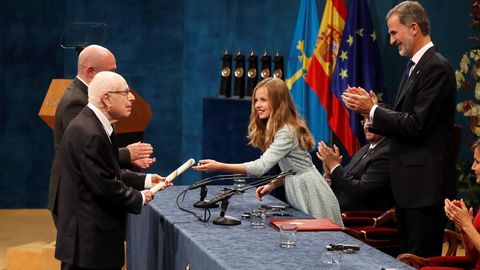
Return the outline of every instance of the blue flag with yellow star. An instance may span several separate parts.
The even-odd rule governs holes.
[[[368,90],[372,90],[378,95],[382,103],[386,99],[383,95],[385,86],[384,84],[376,34],[373,25],[367,1],[365,0],[352,0],[348,9],[348,13],[340,47],[337,57],[336,65],[333,77],[331,83],[331,92],[341,100],[341,96],[344,90],[350,86],[358,86]],[[352,139],[358,140],[361,144],[365,144],[365,136],[363,131],[363,127],[360,123],[362,116],[349,110],[349,122],[344,124],[349,126],[353,133]]]
[[[300,6],[290,52],[288,62],[286,74],[286,82],[298,110],[305,120],[309,128],[316,140],[330,141],[331,131],[326,119],[327,113],[325,109],[320,102],[318,95],[312,89],[305,80],[306,74],[310,66],[312,55],[316,45],[317,38],[319,31],[319,24],[317,12],[316,0],[302,0]]]

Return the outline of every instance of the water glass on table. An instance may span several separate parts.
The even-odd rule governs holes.
[[[280,235],[280,246],[283,248],[293,248],[296,246],[296,242],[297,226],[294,224],[284,224],[286,225],[282,225],[279,227]]]
[[[323,253],[320,258],[321,258],[320,264],[322,265],[321,269],[330,270],[336,270],[340,269],[340,267],[341,257],[343,252],[338,250],[329,250],[325,249]]]
[[[235,178],[233,181],[233,188],[238,188],[245,187],[246,185],[246,180],[243,178]]]
[[[255,209],[251,214],[251,227],[257,229],[261,229],[265,228],[266,220],[266,209],[262,208],[258,208],[260,209]]]

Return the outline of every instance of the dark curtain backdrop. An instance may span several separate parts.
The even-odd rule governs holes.
[[[194,0],[96,1],[49,0],[27,1],[5,0],[0,11],[0,144],[0,208],[46,208],[48,184],[51,164],[53,157],[53,133],[37,115],[52,78],[73,78],[76,73],[76,51],[63,49],[58,45],[65,24],[73,22],[103,22],[107,24],[107,36],[103,44],[116,55],[118,71],[151,105],[154,118],[145,132],[144,139],[155,147],[157,162],[151,170],[164,176],[191,157],[197,160],[202,158],[202,110],[203,98],[217,96],[219,88],[220,58],[226,47],[235,53],[238,49],[247,54],[252,48],[258,55],[266,49],[270,54],[279,51],[283,56],[288,56],[300,0],[238,0],[234,1],[212,0],[198,1]],[[473,33],[469,26],[470,1],[430,0],[422,2],[431,16],[433,41],[456,68],[462,55],[474,45],[466,38]],[[405,61],[389,43],[384,17],[387,11],[399,1],[380,1],[368,0],[378,35],[383,65],[389,93],[394,93]],[[187,184],[200,178],[199,174],[189,171],[176,180],[175,184]],[[463,141],[461,159],[471,160],[465,143]],[[317,0],[320,20],[324,8],[325,0]],[[465,125],[465,119],[459,116],[456,121]],[[243,145],[232,145],[241,149]]]

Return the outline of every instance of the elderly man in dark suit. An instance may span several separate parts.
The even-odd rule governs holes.
[[[454,119],[456,96],[456,82],[453,68],[445,58],[436,52],[429,33],[430,25],[427,13],[419,3],[414,1],[405,1],[394,7],[387,15],[387,23],[390,36],[390,43],[398,46],[399,54],[409,58],[407,67],[399,87],[393,110],[376,106],[377,98],[373,91],[368,92],[360,88],[348,88],[341,97],[348,108],[370,118],[372,130],[376,133],[392,136],[390,164],[392,188],[396,205],[397,218],[401,240],[401,251],[427,257],[441,254],[444,228],[446,224],[446,218],[443,212],[443,203],[445,198],[454,196],[456,188],[454,161],[450,149]]]
[[[55,115],[54,142],[55,142],[55,158],[52,164],[48,200],[48,208],[51,212],[55,223],[57,214],[57,195],[61,169],[57,158],[62,137],[70,121],[87,105],[88,101],[87,89],[89,84],[97,73],[103,71],[116,71],[116,61],[114,55],[106,48],[96,45],[91,45],[83,49],[79,55],[77,67],[77,75],[71,85],[67,88],[58,105]],[[139,168],[146,169],[156,160],[149,157],[153,150],[150,144],[142,143],[136,143],[130,145],[125,148],[121,148],[119,154],[120,156],[119,160],[122,167],[127,167],[132,164]]]
[[[390,139],[384,137],[373,133],[368,130],[369,123],[366,117],[363,122],[365,136],[368,143],[356,152],[349,163],[344,167],[341,165],[342,159],[338,147],[329,148],[324,142],[319,142],[317,156],[322,162],[325,174],[324,175],[325,179],[330,182],[332,188],[339,202],[340,206],[342,212],[354,210],[378,210],[385,211],[393,207],[393,198],[390,183],[389,158],[390,158]]]
[[[62,269],[120,269],[124,262],[124,237],[126,218],[126,213],[140,213],[142,206],[149,203],[153,198],[153,194],[150,190],[137,191],[144,189],[144,175],[129,173],[121,170],[118,161],[118,148],[116,144],[116,137],[111,124],[130,115],[134,99],[125,80],[118,74],[105,71],[97,74],[89,86],[89,103],[70,123],[66,130],[61,142],[59,156],[62,180],[59,185],[58,206],[57,240],[56,244],[55,257],[62,262]],[[171,185],[167,182],[165,187]]]

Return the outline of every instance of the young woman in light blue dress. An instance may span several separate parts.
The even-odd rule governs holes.
[[[258,83],[253,92],[252,106],[248,131],[249,143],[264,152],[259,159],[239,164],[224,163],[209,159],[200,160],[200,165],[192,167],[194,170],[207,172],[222,171],[244,174],[251,176],[262,176],[277,164],[283,172],[294,170],[296,174],[277,179],[257,188],[256,195],[259,200],[274,189],[283,185],[285,189],[287,202],[293,207],[316,218],[328,218],[343,227],[339,205],[335,196],[328,184],[314,165],[308,150],[314,146],[314,138],[296,109],[287,86],[283,80],[276,78],[267,78]]]

